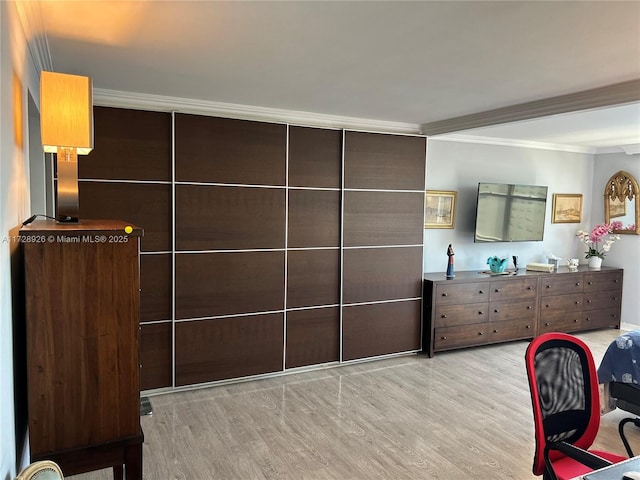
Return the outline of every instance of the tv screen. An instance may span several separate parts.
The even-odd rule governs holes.
[[[486,183],[479,183],[478,190],[474,242],[506,242],[529,241],[542,241],[545,221],[547,190],[545,186]]]

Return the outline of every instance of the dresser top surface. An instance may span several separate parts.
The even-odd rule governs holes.
[[[591,269],[584,265],[580,265],[576,271],[571,271],[566,267],[559,267],[557,271],[551,272],[528,271],[523,268],[514,273],[513,270],[507,271],[502,274],[493,274],[483,270],[471,271],[456,271],[454,278],[448,280],[445,276],[445,272],[431,272],[423,274],[423,279],[432,282],[450,282],[454,283],[458,282],[479,281],[488,281],[519,278],[526,277],[538,277],[542,275],[571,275],[577,273],[602,273],[620,271],[623,269],[612,267],[602,267],[599,269]]]
[[[36,220],[29,224],[21,227],[19,232],[21,236],[50,235],[48,234],[62,235],[103,234],[135,236],[143,236],[143,228],[121,220],[102,220],[82,219],[75,223],[70,223],[59,222],[49,219],[43,220]]]

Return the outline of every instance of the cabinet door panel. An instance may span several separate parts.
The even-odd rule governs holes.
[[[345,135],[344,156],[344,180],[345,188],[404,190],[424,190],[426,158],[426,138],[420,137],[346,131]]]
[[[323,188],[339,188],[341,184],[342,130],[335,130],[305,127],[291,126],[289,130],[289,186],[297,186]]]
[[[436,327],[449,327],[457,325],[464,325],[488,322],[489,318],[489,307],[488,303],[474,303],[476,304],[452,305],[437,306],[435,312],[435,323]]]
[[[284,305],[284,252],[230,252],[224,253],[176,254],[176,319],[183,319],[282,310]]]
[[[141,278],[140,299],[140,318],[141,322],[145,322],[157,320],[166,320],[171,319],[172,315],[172,257],[170,253],[164,254],[141,255],[140,260],[140,274]]]
[[[420,297],[422,285],[422,247],[396,248],[348,249],[343,252],[344,266],[343,289],[343,303],[350,303]]]
[[[286,126],[280,124],[183,114],[175,114],[176,181],[182,181],[284,186],[286,174]]]
[[[287,273],[287,308],[305,307],[323,305],[334,305],[339,303],[340,285],[340,274],[339,269],[340,255],[339,250],[306,250],[297,251],[288,251]]]
[[[338,307],[292,311],[287,312],[286,362],[286,368],[290,368],[339,361],[339,311]]]
[[[386,192],[346,191],[344,199],[344,245],[348,247],[353,246],[415,245],[423,243],[423,211],[424,193],[404,192]]]
[[[420,348],[420,334],[421,330],[420,309],[420,300],[343,307],[343,360],[350,360],[394,353],[417,350]]]
[[[178,322],[175,327],[176,337],[176,385],[180,386],[272,372],[283,370],[283,313],[263,314],[218,319]]]
[[[335,191],[289,190],[288,248],[321,247],[338,247],[340,243],[340,192]]]
[[[140,335],[140,374],[141,390],[146,390],[166,387],[170,387],[172,383],[172,325],[169,321],[164,323],[145,324],[141,326]]]

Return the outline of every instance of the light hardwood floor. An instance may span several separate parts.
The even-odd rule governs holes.
[[[266,479],[350,480],[395,479],[530,479],[534,444],[531,405],[524,364],[524,355],[528,342],[522,341],[437,354],[432,358],[415,355],[186,392],[152,396],[153,416],[141,418],[144,432],[144,478],[149,480]],[[626,415],[618,410],[603,416],[596,446],[623,454],[624,449],[617,433],[617,422]],[[588,343],[598,365],[609,343],[621,332],[617,330],[601,330],[577,335]],[[104,480],[113,478],[109,470],[69,477],[75,480]],[[631,444],[640,453],[640,431],[631,431]]]

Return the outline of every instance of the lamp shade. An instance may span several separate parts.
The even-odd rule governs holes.
[[[93,119],[92,96],[92,83],[89,77],[41,71],[40,92],[41,138],[45,152],[55,153],[59,147],[75,148],[78,154],[85,155],[91,152],[93,148]]]

